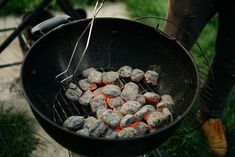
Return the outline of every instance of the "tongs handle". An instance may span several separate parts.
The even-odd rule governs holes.
[[[40,23],[31,29],[31,33],[36,37],[40,37],[51,30],[63,24],[65,24],[72,21],[72,18],[70,16],[66,15],[62,15],[60,16],[56,16],[47,20],[44,21]]]
[[[95,18],[98,13],[102,7],[104,3],[105,0],[101,0],[101,2],[98,0],[97,0],[94,8],[92,17],[90,22],[85,29],[81,35],[82,36],[79,36],[76,42],[71,56],[68,64],[66,69],[62,72],[55,76],[55,80],[58,82],[63,84],[66,81],[72,78],[77,71],[79,66],[80,65],[87,50],[90,42],[90,39],[92,31]],[[88,35],[85,48],[84,49],[81,54],[81,56],[78,62],[77,63],[76,67],[73,73],[74,74],[69,74],[68,72],[70,68],[71,64],[77,49],[78,45],[80,41],[83,36],[88,30]]]

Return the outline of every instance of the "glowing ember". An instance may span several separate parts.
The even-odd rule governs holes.
[[[87,79],[83,79],[79,81],[79,85],[81,89],[85,91],[89,90],[93,90],[97,88],[97,85],[94,83],[89,83]]]
[[[155,91],[150,91],[142,86],[156,86],[158,80],[159,74],[152,70],[148,70],[145,72],[142,70],[137,68],[133,69],[129,66],[123,66],[117,71],[99,71],[94,68],[89,68],[82,71],[83,78],[79,79],[77,84],[71,82],[66,89],[65,96],[72,101],[79,102],[75,105],[79,105],[80,108],[89,109],[91,112],[90,116],[86,118],[82,116],[72,116],[67,118],[64,122],[63,126],[68,129],[75,131],[79,135],[103,138],[127,138],[131,137],[142,136],[148,133],[155,132],[157,128],[163,127],[173,121],[173,115],[172,115],[175,104],[172,97],[166,94],[161,96]]]

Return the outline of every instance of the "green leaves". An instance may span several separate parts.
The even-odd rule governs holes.
[[[8,0],[8,1],[0,10],[0,16],[12,14],[14,15],[18,14],[18,15],[26,12],[32,10],[35,6],[41,2],[41,0],[33,0],[27,1],[29,0],[19,0],[21,1],[15,0]]]
[[[167,0],[125,0],[124,2],[126,3],[128,8],[130,12],[132,17],[137,18],[135,17],[152,16],[156,16],[165,17],[166,15],[167,4]]]

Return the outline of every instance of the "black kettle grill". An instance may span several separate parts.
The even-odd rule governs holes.
[[[81,136],[62,127],[61,122],[66,118],[63,114],[68,115],[83,114],[80,108],[66,102],[60,94],[61,89],[63,89],[63,85],[55,80],[55,76],[65,70],[70,59],[75,44],[77,40],[92,19],[80,20],[64,24],[48,32],[39,39],[28,52],[23,63],[21,74],[21,83],[24,94],[36,118],[48,134],[59,143],[70,150],[79,154],[90,156],[94,155],[101,156],[133,156],[143,154],[154,149],[166,141],[179,126],[181,122],[189,112],[197,99],[200,85],[198,70],[194,60],[186,49],[176,40],[170,37],[161,31],[143,23],[125,19],[111,18],[95,18],[90,44],[84,57],[75,75],[79,75],[82,70],[90,67],[94,67],[98,69],[116,69],[124,65],[128,65],[146,70],[152,65],[159,66],[164,77],[160,78],[158,85],[154,91],[163,94],[170,94],[173,98],[176,104],[174,117],[174,121],[165,127],[161,128],[154,132],[140,137],[119,139],[107,139]],[[75,70],[77,63],[86,44],[86,38],[81,38],[70,68],[67,74],[72,74]]]

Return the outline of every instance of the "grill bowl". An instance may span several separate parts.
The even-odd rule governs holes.
[[[59,90],[61,89],[61,84],[55,81],[55,76],[65,70],[70,58],[76,41],[90,21],[90,19],[81,20],[62,25],[54,29],[46,34],[36,42],[26,55],[21,71],[21,83],[24,94],[36,118],[45,131],[60,144],[69,149],[79,154],[87,155],[108,156],[133,156],[143,154],[156,148],[169,138],[179,125],[181,121],[189,111],[197,98],[199,87],[199,79],[197,69],[193,60],[187,51],[180,43],[164,34],[164,33],[152,27],[130,20],[114,18],[96,18],[94,25],[89,47],[85,56],[78,69],[78,72],[86,68],[91,67],[109,69],[117,69],[124,65],[129,65],[146,71],[151,65],[155,65],[159,66],[163,77],[161,77],[155,91],[161,95],[168,94],[172,96],[176,104],[174,117],[174,121],[165,127],[141,137],[118,139],[108,139],[88,137],[78,135],[64,128],[58,123],[56,123],[53,117],[53,106]],[[82,52],[85,47],[87,34],[85,34],[85,38],[82,39],[73,60],[69,73],[72,74],[75,69]]]

